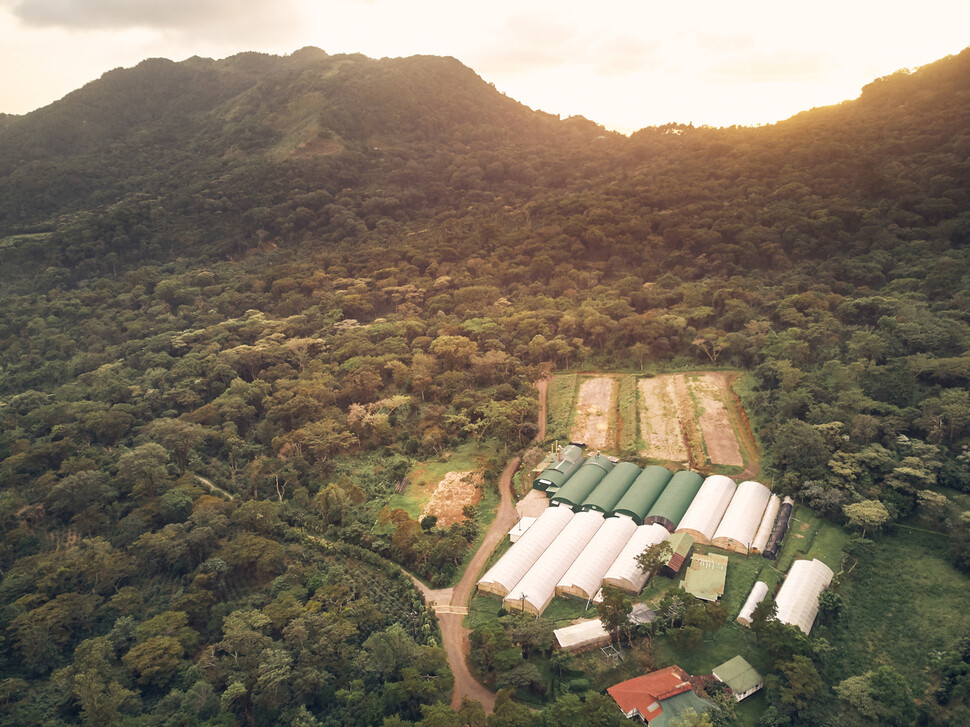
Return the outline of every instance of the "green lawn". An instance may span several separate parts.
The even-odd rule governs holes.
[[[618,444],[620,451],[638,451],[639,434],[638,427],[639,413],[637,378],[631,375],[626,375],[619,378],[618,405],[619,413],[620,433],[618,439]]]

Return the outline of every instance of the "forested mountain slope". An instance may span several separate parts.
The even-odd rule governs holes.
[[[959,492],[970,492],[970,198],[970,52],[869,84],[858,99],[762,128],[651,127],[625,139],[582,119],[558,120],[509,100],[452,58],[369,59],[305,49],[283,59],[248,53],[224,60],[152,61],[111,73],[41,110],[0,120],[0,560],[3,724],[109,722],[125,714],[132,724],[254,723],[333,724],[380,724],[387,715],[415,721],[451,684],[432,622],[389,560],[445,586],[476,535],[475,521],[425,530],[405,512],[383,507],[412,462],[472,441],[493,447],[480,466],[493,481],[505,453],[535,435],[535,380],[551,366],[665,368],[718,363],[749,369],[757,382],[744,401],[767,448],[766,479],[838,521],[878,528],[913,519],[949,534],[948,555],[955,567],[970,568],[970,521]],[[939,725],[966,699],[935,694],[929,653],[900,664]],[[831,691],[796,711],[780,685],[771,696],[784,720],[815,724],[839,708]],[[817,665],[827,685],[855,676],[831,658]],[[234,496],[220,498],[199,475]]]

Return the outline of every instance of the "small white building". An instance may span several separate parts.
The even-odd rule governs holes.
[[[602,584],[615,586],[629,593],[636,595],[642,590],[650,575],[642,571],[637,564],[636,558],[650,546],[669,540],[671,534],[664,526],[657,523],[652,524],[639,526],[615,559],[603,577]]]
[[[735,698],[739,702],[763,688],[763,678],[744,658],[739,655],[712,670],[713,675],[730,688]]]
[[[508,534],[511,542],[516,543],[525,533],[529,528],[537,519],[536,517],[530,517],[522,517],[513,527]]]
[[[767,544],[779,512],[781,501],[777,494],[772,494],[762,518],[761,522],[750,547],[750,553],[755,554],[759,554],[763,551]]]

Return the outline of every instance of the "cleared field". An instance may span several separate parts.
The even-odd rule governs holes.
[[[743,460],[738,441],[734,433],[725,403],[731,399],[724,377],[716,374],[704,374],[689,377],[688,384],[702,411],[698,420],[708,457],[712,464],[743,466]]]
[[[615,418],[618,384],[617,379],[610,377],[598,377],[585,380],[580,387],[576,405],[576,416],[571,436],[573,440],[586,443],[589,448],[595,450],[612,450],[615,446],[615,427],[610,427]]]
[[[641,455],[651,459],[700,467],[715,465],[743,467],[744,461],[729,407],[734,406],[733,396],[729,390],[727,378],[721,373],[696,373],[663,375],[640,380],[640,437],[643,443]]]
[[[674,376],[662,376],[639,380],[640,402],[640,435],[645,445],[641,452],[643,456],[653,459],[674,462],[687,462],[687,454],[680,422],[681,417],[677,403]]]

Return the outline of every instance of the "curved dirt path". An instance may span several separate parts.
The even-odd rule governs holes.
[[[207,479],[198,475],[193,475],[198,482],[209,487],[211,492],[218,492],[231,500],[235,499],[233,495],[223,490]]]
[[[473,677],[467,665],[467,656],[469,652],[469,630],[463,626],[462,621],[467,612],[467,604],[475,588],[479,575],[492,552],[519,519],[513,503],[511,488],[513,476],[521,461],[518,456],[511,460],[500,476],[499,485],[501,500],[494,520],[481,544],[467,567],[461,580],[452,590],[450,604],[436,607],[444,645],[455,680],[452,704],[453,709],[459,709],[464,696],[481,702],[486,713],[492,713],[496,696]]]
[[[517,455],[508,464],[499,478],[500,503],[494,519],[477,551],[469,563],[459,583],[449,589],[431,589],[410,573],[407,573],[422,594],[426,603],[434,608],[441,629],[443,645],[454,677],[452,709],[459,710],[463,698],[467,697],[480,702],[487,714],[494,710],[495,695],[472,676],[467,663],[470,630],[464,627],[462,622],[468,611],[467,604],[475,589],[479,576],[492,552],[519,519],[512,497],[512,479],[522,460]],[[544,440],[546,435],[547,378],[535,383],[539,393],[538,440]]]

